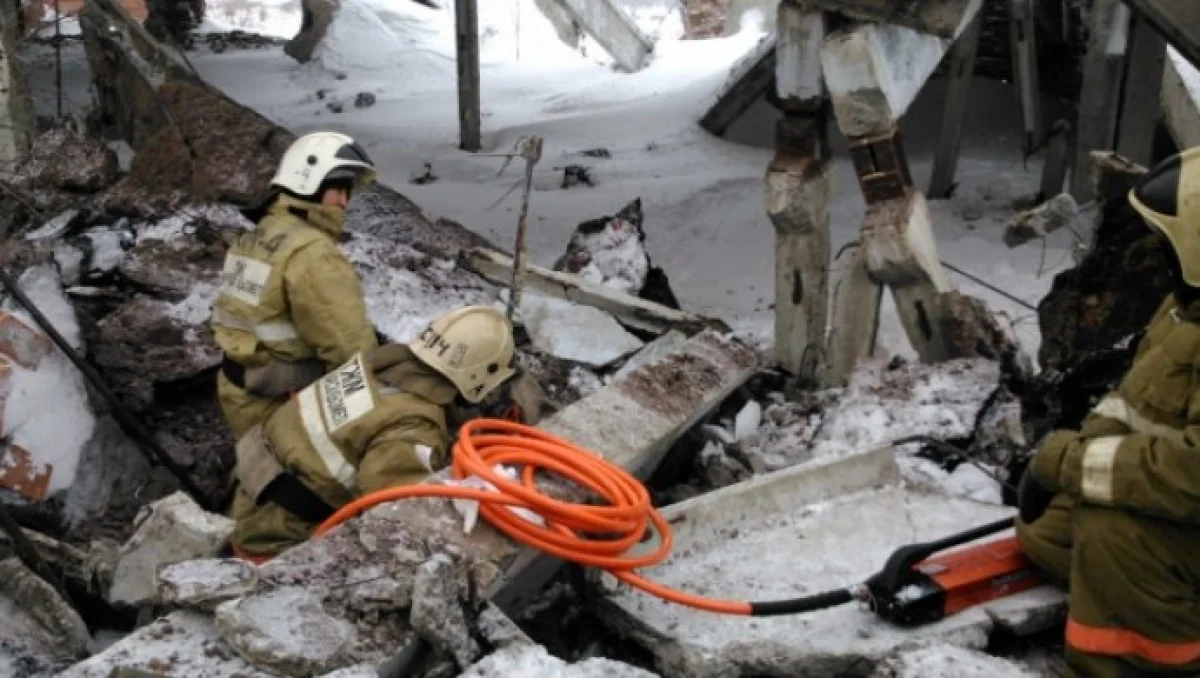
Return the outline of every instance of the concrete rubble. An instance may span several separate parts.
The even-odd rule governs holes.
[[[1021,212],[1014,216],[1005,227],[1004,242],[1010,247],[1015,247],[1031,240],[1042,238],[1064,227],[1069,226],[1078,213],[1078,206],[1070,193],[1062,193],[1029,210]]]
[[[319,539],[302,544],[259,567],[260,591],[224,605],[242,605],[279,587],[298,586],[320,596],[323,608],[332,618],[350,623],[355,630],[337,668],[364,662],[381,664],[411,639],[413,632],[403,618],[386,611],[407,608],[420,592],[418,568],[436,554],[444,554],[466,573],[470,592],[503,592],[510,601],[519,597],[529,557],[487,525],[480,524],[469,536],[462,533],[461,520],[446,500],[423,499],[379,506]],[[543,421],[544,430],[574,441],[637,473],[653,468],[675,439],[748,378],[757,365],[757,356],[741,343],[710,331],[691,338],[680,349],[619,379]],[[105,675],[116,667],[142,668],[169,658],[176,669],[189,675],[218,675],[206,646],[221,645],[229,626],[214,628],[211,618],[180,611],[136,632],[74,668],[63,677]],[[176,648],[148,651],[145,634],[162,633],[164,627],[185,629],[181,644],[195,653]],[[272,644],[271,665],[302,660],[277,654],[282,644]],[[355,582],[371,585],[372,595],[364,596]],[[233,656],[219,664],[225,668],[240,665]],[[381,577],[396,582],[379,592]]]
[[[537,676],[541,678],[653,678],[656,674],[613,660],[597,658],[570,664],[548,654],[544,648],[534,645],[518,645],[498,650],[460,674],[458,678],[502,678],[510,676]]]
[[[147,507],[137,521],[134,534],[119,550],[108,599],[115,604],[137,607],[151,602],[155,597],[155,577],[159,567],[188,560],[213,556],[222,549],[233,529],[233,521],[225,517],[205,512],[186,494],[178,492]]]
[[[8,1],[0,7],[0,171],[7,171],[18,167],[27,157],[35,132],[33,105],[28,84],[18,59],[17,13],[20,6]]]
[[[160,566],[155,575],[156,588],[154,601],[156,605],[187,607],[213,612],[221,603],[252,593],[258,586],[257,568],[244,560],[211,558],[207,559],[188,560]]]
[[[331,617],[323,611],[321,597],[313,591],[298,586],[281,588],[258,595],[247,596],[223,603],[215,611],[216,624],[222,639],[241,656],[256,666],[282,675],[315,675],[339,668],[354,639],[355,629],[350,623]]]
[[[90,639],[87,626],[68,601],[64,600],[51,586],[27,568],[15,556],[0,560],[0,674],[7,676],[42,675],[63,669],[88,654]]]
[[[641,572],[655,582],[700,595],[735,600],[778,600],[807,595],[859,583],[880,569],[892,551],[902,545],[937,538],[1010,515],[1013,509],[904,488],[892,448],[886,447],[840,460],[797,466],[707,494],[661,509],[674,531],[674,552],[665,562]],[[1043,586],[967,610],[935,623],[909,629],[893,626],[854,604],[801,615],[765,618],[749,618],[697,613],[629,588],[603,573],[605,623],[636,640],[655,656],[657,667],[666,674],[699,677],[763,675],[816,676],[860,674],[906,644],[937,641],[971,649],[983,649],[998,628],[1024,635],[1053,625],[1064,609],[1065,597],[1057,590]],[[653,549],[656,539],[640,548]]]

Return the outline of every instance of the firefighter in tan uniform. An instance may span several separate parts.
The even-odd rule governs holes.
[[[1069,675],[1103,678],[1155,675],[1200,675],[1200,151],[1197,147],[1156,165],[1130,194],[1130,202],[1151,227],[1167,239],[1174,250],[1177,290],[1162,303],[1137,351],[1135,360],[1116,391],[1107,394],[1090,412],[1079,431],[1055,431],[1043,441],[1021,483],[1017,533],[1028,556],[1055,579],[1069,588],[1069,615],[1066,633],[1066,650]]]
[[[230,512],[237,524],[231,539],[234,552],[245,559],[262,560],[306,540],[315,526],[345,504],[362,495],[391,486],[419,483],[446,464],[451,437],[448,420],[454,421],[457,404],[467,406],[479,403],[513,374],[514,340],[510,323],[503,314],[490,307],[474,306],[448,313],[436,319],[409,345],[389,344],[353,357],[299,393],[238,442],[236,475],[240,483]]]
[[[320,131],[300,138],[285,152],[264,202],[245,213],[258,223],[255,229],[239,238],[227,253],[222,276],[222,287],[214,305],[211,324],[215,340],[226,356],[218,377],[218,395],[222,412],[236,440],[280,406],[291,392],[298,391],[357,352],[376,347],[376,336],[369,320],[360,284],[351,264],[337,248],[347,203],[354,189],[374,181],[375,173],[368,155],[349,136]]]

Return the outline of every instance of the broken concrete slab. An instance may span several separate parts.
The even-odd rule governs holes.
[[[719,321],[688,312],[672,309],[657,303],[636,297],[574,275],[529,264],[525,280],[526,290],[534,290],[546,295],[594,307],[609,312],[626,325],[660,334],[674,328],[691,335],[705,328],[729,329]],[[493,250],[475,248],[463,254],[460,264],[496,284],[506,286],[511,283],[512,261],[510,256]]]
[[[229,601],[220,605],[215,612],[216,624],[222,639],[239,654],[256,666],[285,675],[313,675],[327,672],[343,666],[342,659],[354,641],[355,627],[324,612],[319,594],[300,587],[285,587],[264,593]]]
[[[678,349],[687,341],[687,336],[676,330],[670,330],[665,334],[651,342],[628,359],[614,375],[618,380],[645,365],[657,362]]]
[[[674,531],[674,550],[667,562],[641,572],[656,582],[701,595],[740,600],[778,600],[814,594],[859,583],[879,570],[898,546],[945,536],[1013,514],[1010,508],[904,489],[897,481],[898,469],[891,449],[883,448],[831,462],[801,466],[760,477],[660,509]],[[990,633],[1007,622],[991,614],[992,604],[984,604],[932,624],[914,628],[894,627],[854,604],[801,615],[761,618],[725,616],[674,605],[622,585],[605,573],[605,623],[634,639],[654,654],[663,673],[701,678],[760,675],[764,671],[797,677],[860,674],[906,643],[939,642],[974,649],[986,647]],[[1063,608],[1064,596],[1048,596],[1045,587],[1006,598],[1007,609]],[[638,548],[655,548],[653,541]]]
[[[561,359],[596,367],[604,367],[640,349],[644,343],[627,331],[610,315],[599,309],[545,296],[535,293],[522,294],[520,305],[520,319],[535,346],[540,350]]]
[[[821,49],[821,62],[826,83],[840,130],[849,138],[883,133],[893,128],[904,115],[942,59],[950,44],[950,40],[902,26],[872,23],[846,27],[830,34]],[[973,18],[980,4],[976,0],[968,18]]]
[[[549,654],[543,647],[535,645],[519,645],[506,648],[490,655],[460,674],[458,678],[499,678],[511,676],[536,676],[540,678],[655,678],[656,674],[613,660],[601,658],[592,658],[571,665]]]
[[[483,651],[473,636],[464,608],[468,600],[468,579],[464,570],[445,554],[436,554],[417,568],[413,583],[412,598],[409,618],[414,630],[423,638],[445,653],[452,657],[460,669],[466,669]]]
[[[840,13],[862,22],[900,25],[947,39],[957,38],[969,21],[981,10],[983,0],[918,0],[907,2],[896,2],[892,0],[805,0],[810,6],[826,11]]]
[[[733,65],[726,80],[719,91],[716,100],[700,120],[701,127],[713,135],[723,136],[727,129],[760,98],[768,92],[775,80],[776,60],[776,42],[774,33],[763,36],[756,45]]]
[[[596,40],[614,59],[621,68],[628,72],[637,72],[644,67],[653,48],[653,42],[646,36],[615,0],[557,0],[558,4],[565,10],[579,26]]]
[[[869,678],[1034,678],[1043,674],[1022,667],[1011,661],[954,645],[938,643],[931,645],[898,651],[878,665]]]
[[[151,602],[155,595],[155,574],[159,567],[188,560],[213,556],[224,546],[233,529],[233,521],[225,517],[205,512],[186,493],[178,492],[145,507],[136,524],[136,532],[120,549],[109,595],[110,603],[137,607]]]
[[[362,596],[360,589],[378,582],[383,574],[397,583],[385,610],[401,609],[410,603],[401,594],[411,587],[416,568],[434,553],[445,553],[466,564],[471,590],[485,593],[494,600],[504,599],[504,605],[518,605],[540,587],[525,568],[540,561],[535,552],[523,551],[486,524],[478,525],[469,537],[462,532],[462,521],[447,499],[418,499],[381,505],[315,539],[287,551],[258,568],[263,587],[298,586],[319,594],[327,615],[353,624],[356,638],[340,667],[364,663],[384,664],[416,637],[401,615],[382,614],[378,595]],[[736,339],[710,331],[691,338],[678,350],[619,379],[543,421],[540,428],[600,454],[613,463],[645,476],[680,436],[752,375],[759,363],[754,350]],[[151,661],[168,662],[182,675],[211,676],[212,660],[204,652],[213,653],[216,633],[211,616],[176,611],[147,629],[140,629],[83,664],[65,678],[92,678],[124,666],[141,667]],[[186,628],[177,648],[147,642],[146,633],[162,633],[163,625]],[[558,563],[552,560],[533,574],[550,577]],[[234,654],[224,642],[216,643],[223,657]],[[224,657],[220,664],[228,670],[233,660]]]
[[[19,59],[17,5],[7,1],[0,6],[0,170],[12,170],[20,166],[27,158],[36,130],[31,92]]]
[[[197,559],[161,566],[156,573],[156,587],[155,603],[161,605],[190,607],[208,611],[214,611],[221,603],[252,593],[258,586],[257,570],[251,563],[238,559]]]

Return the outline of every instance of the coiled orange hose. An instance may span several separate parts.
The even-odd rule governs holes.
[[[707,611],[735,615],[752,615],[752,603],[708,598],[660,585],[637,574],[633,570],[657,564],[668,556],[673,541],[669,525],[652,505],[645,486],[620,467],[567,441],[529,426],[498,419],[475,419],[464,425],[453,449],[452,475],[456,480],[476,476],[494,485],[498,492],[448,485],[424,484],[389,488],[366,495],[342,507],[314,530],[316,537],[368,508],[384,502],[415,497],[439,497],[478,500],[480,514],[497,529],[515,541],[570,562],[602,569],[624,582],[664,600]],[[561,501],[540,493],[533,482],[538,471],[555,474],[593,493],[608,505],[588,505]],[[637,558],[624,553],[640,541],[652,525],[662,538],[658,549]],[[521,482],[515,482],[492,470],[496,463],[521,467]],[[523,507],[543,517],[545,527],[525,520],[507,507]]]

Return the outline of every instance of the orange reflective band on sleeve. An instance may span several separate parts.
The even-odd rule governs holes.
[[[1200,659],[1200,641],[1169,643],[1156,641],[1128,629],[1091,627],[1069,619],[1066,628],[1066,643],[1073,649],[1085,653],[1112,656],[1133,656],[1161,666],[1179,666],[1189,664]]]

